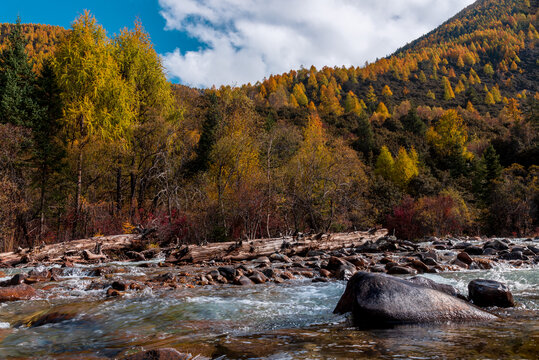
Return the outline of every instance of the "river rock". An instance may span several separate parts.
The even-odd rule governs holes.
[[[417,271],[416,270],[409,267],[404,266],[400,266],[396,265],[398,266],[393,266],[388,269],[387,273],[390,274],[409,274],[413,275],[417,274]]]
[[[127,356],[122,359],[127,360],[189,360],[194,359],[201,360],[208,359],[197,356],[195,358],[190,354],[181,353],[174,349],[170,348],[162,348],[164,349],[159,349],[143,351],[132,355]]]
[[[483,247],[484,249],[491,248],[498,251],[505,250],[509,249],[508,245],[501,241],[496,239],[497,240],[492,240],[485,243]]]
[[[237,274],[236,273],[236,269],[235,269],[232,267],[219,267],[218,269],[219,273],[229,281],[233,281]]]
[[[27,277],[27,275],[23,273],[18,273],[20,274],[15,274],[11,279],[4,281],[0,283],[0,286],[13,286],[18,285],[23,283]]]
[[[254,283],[252,280],[245,276],[239,276],[234,280],[234,284],[236,285],[240,285],[245,286],[254,285]]]
[[[427,287],[436,290],[440,291],[452,296],[463,298],[452,285],[438,283],[428,278],[421,276],[415,276],[406,280],[410,281],[415,284]]]
[[[20,284],[20,285],[4,287],[0,288],[0,302],[13,301],[22,300],[26,300],[31,298],[35,296],[36,292],[34,288],[28,285],[24,284]]]
[[[468,265],[472,264],[473,260],[470,256],[469,253],[465,252],[461,252],[457,255],[457,259]]]
[[[507,260],[521,260],[525,261],[529,258],[520,251],[513,251],[515,252],[506,253],[499,256],[500,259]]]
[[[465,252],[470,255],[482,255],[483,251],[483,250],[481,247],[473,245],[472,245],[465,248],[464,251]]]
[[[515,305],[513,297],[506,284],[491,280],[477,279],[471,281],[468,285],[469,297],[470,301],[479,306],[484,307],[494,306],[503,307],[512,307]]]
[[[426,323],[452,321],[495,320],[495,316],[453,296],[437,290],[402,279],[387,275],[362,272],[357,272],[349,281],[345,291],[335,309],[334,313],[341,314],[352,312],[355,325],[362,327],[376,327],[407,323]]]

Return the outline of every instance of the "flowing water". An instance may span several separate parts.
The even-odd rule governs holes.
[[[313,283],[306,279],[277,284],[240,287],[231,285],[133,292],[121,298],[106,298],[104,289],[90,289],[97,278],[88,278],[86,268],[75,269],[52,288],[43,288],[38,299],[0,304],[0,358],[17,359],[103,359],[119,357],[142,349],[165,347],[173,347],[185,352],[229,359],[244,358],[294,359],[414,358],[423,359],[468,358],[537,358],[539,353],[539,268],[523,269],[498,269],[424,275],[436,281],[450,284],[466,295],[469,280],[479,278],[494,279],[508,284],[518,304],[514,309],[492,309],[502,320],[489,323],[448,324],[424,326],[399,326],[389,329],[364,331],[355,329],[347,317],[333,315],[332,311],[345,288],[345,282]],[[135,279],[150,275],[158,269],[145,269],[119,264],[124,273],[114,274],[114,278]],[[56,323],[30,327],[31,320],[46,313],[63,314]]]

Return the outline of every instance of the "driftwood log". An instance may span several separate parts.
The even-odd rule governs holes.
[[[380,238],[387,235],[387,229],[381,229],[377,231],[341,233],[317,235],[298,238],[296,237],[286,237],[266,239],[246,240],[234,242],[212,243],[201,246],[193,245],[183,246],[173,253],[167,258],[167,262],[178,263],[200,263],[211,260],[220,261],[240,261],[253,259],[264,256],[268,256],[274,253],[279,253],[287,255],[304,254],[311,250],[322,250],[329,251],[352,246],[358,246],[363,244],[368,241],[375,241]]]
[[[286,255],[305,254],[311,250],[320,250],[329,251],[352,246],[359,246],[368,241],[374,241],[388,234],[386,228],[375,231],[326,234],[321,234],[310,236],[285,237],[266,239],[247,240],[232,242],[211,243],[204,245],[183,245],[179,247],[164,249],[167,256],[166,261],[174,264],[201,263],[212,260],[219,261],[238,261],[254,259],[263,256],[268,256],[274,253],[280,253]],[[106,260],[106,253],[132,250],[135,245],[140,245],[141,239],[140,234],[125,234],[77,240],[55,244],[47,245],[32,249],[20,249],[16,252],[0,253],[0,266],[13,266],[29,263],[50,263],[77,262]]]
[[[100,251],[113,251],[126,249],[132,247],[134,241],[138,239],[140,235],[132,234],[119,235],[91,238],[41,246],[33,249],[20,249],[15,252],[0,253],[0,265],[9,266],[14,266],[23,263],[39,262],[50,263],[67,261],[76,261],[80,259],[91,260],[102,260],[106,258]]]

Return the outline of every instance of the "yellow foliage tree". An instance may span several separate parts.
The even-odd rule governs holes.
[[[466,145],[468,138],[467,126],[463,122],[463,120],[456,110],[451,109],[445,112],[444,114],[436,124],[435,127],[430,127],[426,134],[427,140],[430,145],[434,147],[435,151],[441,156],[462,156],[463,158],[468,160],[474,157],[467,149]]]

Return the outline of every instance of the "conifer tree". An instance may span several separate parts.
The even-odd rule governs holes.
[[[293,93],[292,93],[295,98],[297,104],[303,107],[308,105],[308,99],[306,95],[305,96],[305,91],[304,87],[302,83],[299,83],[295,85],[293,89]]]
[[[444,76],[442,80],[444,87],[444,100],[450,100],[455,98],[455,95],[452,88],[450,83],[447,77]]]
[[[376,161],[375,173],[381,176],[386,179],[392,179],[393,175],[394,164],[394,160],[391,154],[385,144],[381,149],[380,153]]]
[[[8,36],[9,46],[1,53],[0,58],[0,123],[10,123],[14,125],[20,125],[31,127],[38,113],[38,107],[35,94],[35,75],[32,70],[32,66],[27,55],[25,48],[27,42],[22,33],[22,26],[19,17],[16,24]]]
[[[388,85],[385,85],[382,91],[382,95],[386,97],[390,97],[393,96],[393,93]]]

